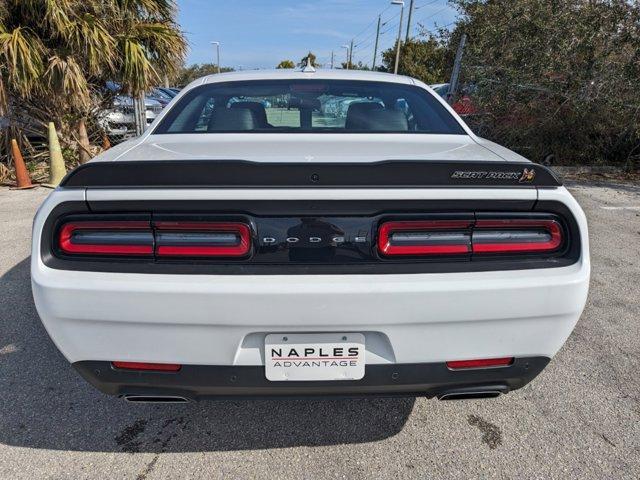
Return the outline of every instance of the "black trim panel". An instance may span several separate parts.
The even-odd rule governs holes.
[[[324,396],[395,395],[432,397],[457,389],[491,388],[504,393],[523,387],[539,374],[550,361],[547,357],[516,358],[514,363],[506,367],[452,371],[443,363],[396,364],[384,365],[366,365],[364,379],[356,381],[300,382],[271,382],[266,379],[263,366],[219,366],[183,365],[179,372],[167,373],[118,370],[112,368],[110,362],[100,361],[83,361],[72,364],[76,370],[90,383],[102,392],[112,395],[148,395],[181,396],[194,400],[212,398],[231,398],[257,396]]]
[[[362,163],[286,163],[254,162],[239,160],[146,160],[142,161],[90,162],[77,167],[64,178],[60,186],[67,188],[221,188],[414,188],[437,187],[503,187],[514,188],[557,187],[562,184],[547,167],[527,162],[471,161],[409,161],[399,160]]]
[[[228,202],[175,201],[171,202],[111,202],[107,205],[94,201],[89,207],[96,217],[105,220],[128,220],[144,218],[152,220],[196,218],[201,221],[240,221],[251,225],[254,245],[258,247],[254,256],[247,259],[169,259],[72,256],[60,252],[54,240],[55,234],[63,222],[73,219],[74,204],[80,212],[87,212],[84,202],[60,204],[50,215],[44,225],[40,252],[46,265],[52,268],[68,270],[160,274],[244,275],[279,274],[373,274],[432,273],[514,270],[560,267],[575,263],[580,256],[580,237],[578,227],[570,211],[562,203],[550,202],[536,205],[532,202],[492,201],[423,201],[363,202],[339,201],[312,202],[282,201],[270,206],[270,202],[246,201],[233,205]],[[560,251],[543,256],[532,254],[505,255],[475,254],[472,259],[468,256],[428,258],[380,258],[375,251],[376,225],[383,220],[429,218],[445,214],[449,218],[462,215],[498,217],[508,210],[510,218],[556,214],[563,226],[568,241]],[[323,252],[290,248],[282,242],[291,225],[303,224],[305,217],[348,232],[350,236],[366,234],[366,243],[347,242],[343,245],[326,249],[327,256],[318,255]],[[269,232],[280,232],[277,245],[270,249],[261,244],[263,237],[273,235]],[[291,211],[306,211],[297,217]],[[319,227],[314,226],[311,232],[320,232]],[[280,215],[274,215],[273,209],[278,209]]]

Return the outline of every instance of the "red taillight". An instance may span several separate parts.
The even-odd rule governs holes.
[[[467,369],[473,369],[490,368],[507,366],[512,364],[514,360],[514,357],[501,357],[503,358],[482,359],[468,360],[450,361],[446,362],[447,367],[452,370]]]
[[[559,249],[563,242],[563,231],[559,222],[552,219],[524,219],[513,218],[507,219],[449,220],[390,221],[381,224],[378,231],[378,250],[381,255],[388,256],[413,255],[417,256],[496,253],[494,254],[523,253],[550,253]]]
[[[157,222],[153,225],[156,229],[156,255],[161,256],[197,256],[220,257],[244,257],[251,251],[251,235],[249,226],[243,223],[235,222]]]
[[[551,252],[557,250],[562,245],[562,230],[560,225],[557,221],[549,219],[506,219],[492,220],[477,220],[472,237],[472,249],[474,253],[514,253],[537,252]]]
[[[152,226],[147,221],[73,221],[63,225],[59,230],[58,239],[59,249],[66,254],[137,256],[183,256],[236,257],[245,257],[251,251],[251,231],[248,225],[238,222],[157,222]]]
[[[148,371],[167,372],[178,372],[181,368],[181,364],[167,364],[155,363],[133,362],[112,362],[112,366],[117,369],[130,370]]]
[[[378,249],[381,254],[389,256],[396,255],[434,255],[463,254],[471,252],[470,233],[469,229],[472,223],[470,220],[427,220],[423,221],[394,221],[383,223],[380,227],[378,233]]]
[[[64,225],[60,230],[58,238],[59,248],[65,253],[76,254],[134,255],[139,256],[153,255],[153,248],[154,238],[148,222],[142,221],[86,221],[82,222],[71,222]]]

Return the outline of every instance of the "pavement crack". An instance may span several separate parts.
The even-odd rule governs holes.
[[[600,434],[601,436],[605,441],[607,443],[615,448],[616,448],[616,444],[609,439],[605,434]]]
[[[157,462],[159,458],[159,454],[156,454],[143,470],[137,475],[136,480],[146,480],[148,476],[154,469]]]

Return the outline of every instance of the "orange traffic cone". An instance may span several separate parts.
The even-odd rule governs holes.
[[[12,155],[15,168],[16,176],[17,186],[11,188],[18,189],[28,189],[36,187],[31,182],[25,163],[16,140],[12,139],[11,143],[12,147]]]

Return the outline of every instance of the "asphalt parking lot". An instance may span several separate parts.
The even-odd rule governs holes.
[[[49,191],[42,189],[23,191],[0,190],[0,479],[68,478],[81,479],[271,478],[640,478],[640,187],[607,184],[589,185],[582,183],[570,187],[589,218],[593,268],[590,296],[585,313],[567,343],[543,373],[527,387],[497,399],[454,402],[420,399],[372,399],[368,400],[207,402],[183,405],[132,405],[97,392],[79,377],[53,345],[39,321],[31,296],[29,273],[29,245],[33,213]]]

